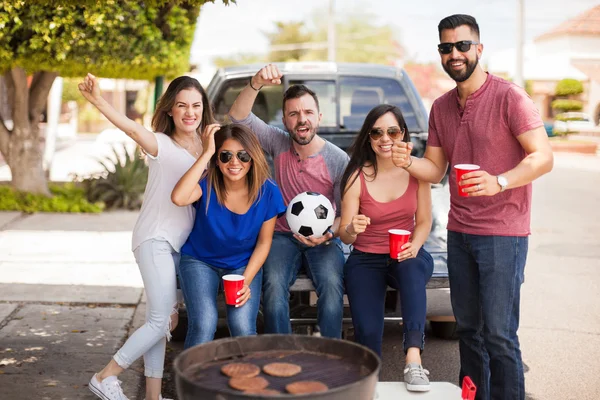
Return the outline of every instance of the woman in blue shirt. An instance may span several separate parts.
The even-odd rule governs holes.
[[[172,193],[172,201],[181,207],[195,202],[196,216],[193,229],[181,250],[182,256],[179,267],[179,278],[188,313],[188,330],[185,343],[185,349],[212,340],[217,327],[218,315],[216,298],[224,275],[231,274],[243,275],[245,279],[243,288],[238,293],[239,297],[236,306],[227,305],[227,321],[232,336],[255,335],[262,283],[262,266],[270,250],[276,220],[286,209],[281,193],[275,183],[269,179],[269,168],[260,144],[251,130],[241,125],[233,124],[204,132],[202,136],[203,153],[177,184]]]

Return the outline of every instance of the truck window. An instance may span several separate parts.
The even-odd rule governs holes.
[[[398,106],[402,112],[410,132],[420,131],[414,110],[403,88],[396,80],[385,78],[351,77],[341,77],[339,81],[340,83],[340,118],[342,126],[348,130],[356,131],[360,129],[368,112],[377,105],[386,103]]]
[[[281,116],[281,103],[283,95],[283,88],[280,84],[279,86],[266,86],[261,89],[253,106],[252,112],[266,123],[277,126],[282,127]],[[228,113],[236,98],[248,82],[248,78],[241,78],[228,81],[224,83],[223,87],[215,99],[214,103],[215,113],[215,118],[221,123],[225,122]]]
[[[303,84],[315,92],[318,98],[320,111],[322,115],[322,119],[320,125],[321,128],[336,128],[337,124],[336,120],[337,116],[337,106],[335,81],[315,80],[300,80],[296,79],[289,82],[290,86],[297,84]]]

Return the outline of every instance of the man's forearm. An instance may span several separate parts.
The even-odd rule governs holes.
[[[240,93],[230,109],[229,114],[233,119],[237,120],[241,120],[247,117],[250,113],[259,91],[252,89],[248,83]]]
[[[539,177],[551,171],[553,167],[553,155],[551,151],[539,152],[531,153],[519,163],[516,167],[501,175],[506,178],[508,182],[507,189],[511,189],[527,185]]]
[[[434,162],[427,158],[422,158],[412,157],[412,162],[409,167],[405,167],[406,171],[407,171],[414,177],[419,180],[431,183],[438,183],[441,181],[445,174],[447,166],[441,167],[435,164]]]

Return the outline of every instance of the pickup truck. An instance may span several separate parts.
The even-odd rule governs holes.
[[[427,138],[428,114],[418,93],[405,71],[396,67],[368,64],[316,62],[277,63],[284,76],[281,85],[264,87],[259,93],[252,112],[267,123],[283,128],[282,117],[282,100],[284,91],[291,85],[303,83],[316,92],[323,116],[318,135],[345,150],[349,147],[362,124],[368,111],[378,104],[385,103],[397,105],[402,111],[414,144],[413,155],[422,156]],[[433,185],[433,223],[432,230],[425,247],[434,258],[434,273],[427,286],[428,305],[427,314],[434,335],[444,338],[454,338],[455,322],[450,304],[445,229],[449,204],[448,189],[446,185]],[[246,65],[218,69],[206,90],[218,121],[225,123],[228,119],[228,112],[240,92],[252,76],[264,65]],[[311,281],[304,275],[300,274],[291,289],[290,306],[290,316],[295,332],[311,333],[316,328],[316,297]],[[390,288],[386,297],[385,323],[398,323],[402,321],[398,292]],[[347,306],[344,318],[345,336],[351,328],[351,317]],[[345,254],[349,254],[350,248],[345,246]]]

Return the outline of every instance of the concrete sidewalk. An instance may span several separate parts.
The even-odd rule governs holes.
[[[0,211],[0,399],[97,399],[86,387],[91,376],[105,365],[130,334],[144,322],[145,306],[141,279],[130,250],[131,232],[137,216],[137,212],[119,212],[94,215],[39,214],[31,215]],[[121,376],[124,390],[130,399],[144,399],[143,366],[140,360]]]

